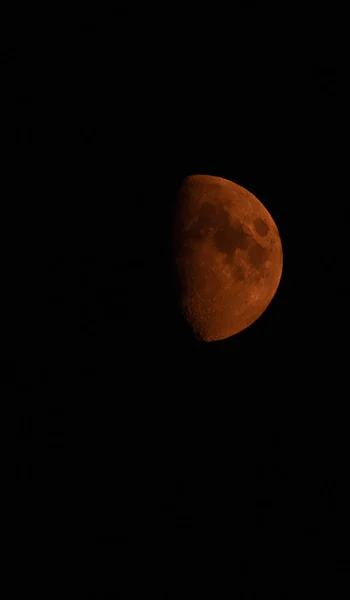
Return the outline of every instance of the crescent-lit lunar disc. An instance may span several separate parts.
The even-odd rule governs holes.
[[[226,179],[205,175],[194,175],[186,178],[180,187],[174,216],[173,247],[180,305],[181,310],[197,338],[204,341],[222,340],[238,333],[250,326],[260,317],[270,303],[278,288],[282,273],[283,257],[281,239],[276,225],[268,211],[254,195],[242,187]]]

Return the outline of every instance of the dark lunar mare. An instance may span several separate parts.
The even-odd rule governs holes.
[[[211,203],[206,202],[202,204],[198,219],[193,224],[187,235],[192,239],[200,241],[212,236],[216,247],[218,251],[226,254],[226,262],[231,265],[236,249],[247,250],[251,264],[257,269],[265,259],[267,253],[266,249],[250,236],[244,229],[239,221],[233,223],[227,210]],[[254,223],[257,231],[262,235],[266,235],[266,231],[267,225],[261,219],[257,219]]]

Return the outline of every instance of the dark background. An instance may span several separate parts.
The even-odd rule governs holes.
[[[45,579],[44,572],[73,572],[97,592],[124,590],[122,579],[130,569],[129,585],[151,589],[161,598],[180,597],[185,582],[193,597],[201,589],[235,588],[242,579],[247,598],[254,588],[282,598],[293,597],[302,584],[310,590],[340,582],[347,565],[348,501],[347,367],[349,317],[346,151],[346,73],[339,56],[331,56],[323,35],[302,46],[286,28],[273,33],[259,24],[263,15],[251,8],[227,24],[211,19],[121,11],[110,21],[85,20],[58,33],[24,37],[17,31],[2,51],[0,63],[4,94],[1,222],[2,272],[1,375],[5,397],[15,409],[9,455],[15,466],[11,499],[16,556],[34,581]],[[196,341],[178,311],[171,262],[170,232],[176,193],[184,176],[197,173],[216,175],[235,181],[256,195],[269,210],[281,233],[285,267],[276,297],[258,321],[235,337],[208,345]],[[40,569],[31,568],[33,556]]]

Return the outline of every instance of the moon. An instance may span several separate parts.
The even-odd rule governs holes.
[[[180,309],[198,339],[209,342],[228,338],[247,328],[259,318],[273,299],[281,280],[283,261],[282,246],[278,228],[264,205],[249,191],[229,180],[209,175],[192,175],[185,178],[179,189],[173,223],[173,253]]]

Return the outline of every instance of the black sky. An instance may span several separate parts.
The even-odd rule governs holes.
[[[347,121],[346,76],[340,57],[331,56],[323,42],[303,48],[279,32],[275,46],[245,14],[242,33],[238,14],[235,34],[196,19],[167,18],[173,27],[162,28],[149,15],[132,17],[125,14],[112,25],[87,22],[43,43],[18,36],[2,52],[0,64],[4,82],[2,208],[2,380],[16,410],[14,451],[16,466],[15,504],[19,517],[18,534],[25,548],[36,534],[46,547],[76,548],[105,569],[103,577],[106,587],[116,564],[128,566],[130,557],[158,563],[169,598],[187,572],[196,573],[216,560],[230,579],[233,562],[250,585],[278,574],[287,591],[306,576],[311,581],[323,571],[322,586],[344,567],[343,540],[348,520],[346,505],[348,309],[349,305],[346,160]],[[279,228],[285,256],[281,284],[270,306],[257,322],[234,338],[211,344],[197,342],[178,311],[171,268],[170,232],[176,192],[184,176],[197,173],[215,175],[235,181],[256,195],[268,209]]]

